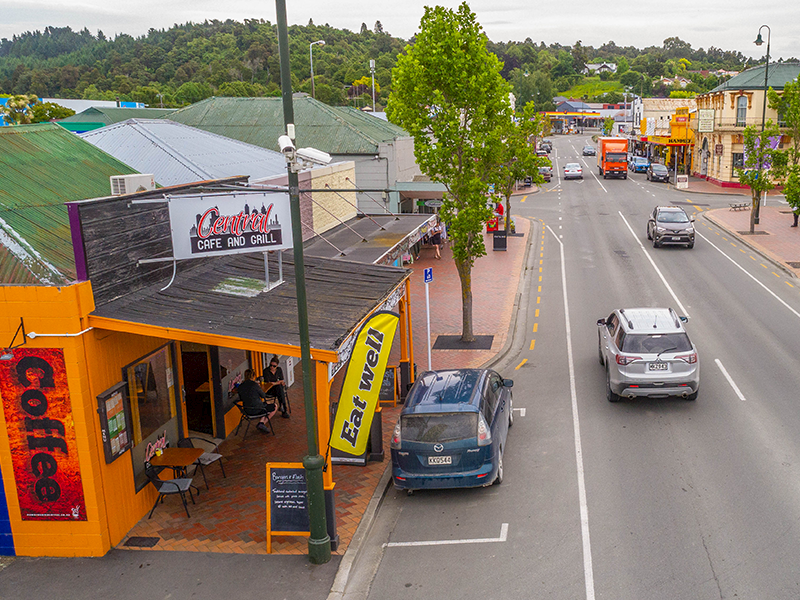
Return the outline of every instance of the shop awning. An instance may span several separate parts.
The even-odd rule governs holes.
[[[271,353],[299,355],[299,342],[293,256],[290,250],[282,254],[284,283],[268,291],[258,291],[265,283],[264,261],[261,254],[247,254],[203,259],[181,263],[174,281],[166,290],[169,278],[99,305],[89,316],[89,325],[104,329]],[[305,263],[310,342],[313,359],[338,363],[338,351],[343,341],[373,311],[396,302],[405,290],[404,283],[411,273],[402,268],[307,256]],[[275,258],[271,268],[274,279],[278,264]]]
[[[392,191],[397,191],[402,198],[421,199],[441,199],[447,190],[446,186],[442,183],[430,181],[412,181],[410,182],[396,182]]]
[[[396,217],[388,214],[383,216],[373,215],[351,219],[342,225],[319,235],[308,242],[305,250],[308,255],[329,258],[338,258],[366,263],[391,264],[423,235],[427,232],[429,226],[437,217],[432,214],[401,214]]]

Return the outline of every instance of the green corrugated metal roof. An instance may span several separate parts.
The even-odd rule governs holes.
[[[60,120],[60,122],[70,123],[87,122],[101,122],[108,125],[134,118],[147,118],[156,119],[164,117],[177,111],[177,109],[167,108],[145,108],[91,107],[83,111],[72,116]]]
[[[400,137],[408,137],[408,133],[398,127],[370,115],[354,114],[359,112],[341,107],[332,107],[308,97],[294,98],[294,117],[296,129],[296,142],[299,147],[310,146],[332,154],[375,154],[378,150],[378,144]],[[278,151],[277,138],[285,133],[282,99],[275,97],[261,98],[213,97],[174,112],[165,118],[187,125],[255,145]]]
[[[68,217],[65,202],[110,195],[109,176],[129,174],[136,171],[54,123],[0,127],[0,244],[5,250],[0,256],[0,283],[29,283],[31,274],[41,283],[55,285],[67,283],[75,279],[75,266]],[[8,259],[9,251],[19,264],[13,264]]]
[[[713,89],[709,93],[731,90],[743,90],[764,89],[765,65],[760,65],[746,70],[723,83]],[[785,84],[796,79],[800,73],[800,63],[770,63],[767,84],[775,90],[782,90]]]

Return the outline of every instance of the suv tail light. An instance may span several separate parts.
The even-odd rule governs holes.
[[[696,353],[692,353],[687,355],[677,356],[674,358],[682,360],[689,364],[695,364],[697,361],[697,355]]]
[[[478,444],[479,446],[483,446],[491,444],[492,440],[491,432],[482,413],[479,415],[477,432]]]
[[[401,445],[401,425],[399,420],[394,429],[390,444],[390,448],[395,449],[399,449]]]
[[[627,365],[632,363],[638,360],[642,360],[642,357],[636,356],[624,356],[617,353],[616,358],[617,364],[622,365]]]

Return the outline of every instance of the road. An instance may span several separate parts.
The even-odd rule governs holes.
[[[800,380],[800,286],[772,265],[714,228],[702,215],[708,209],[728,206],[725,197],[686,194],[630,173],[628,180],[598,180],[595,158],[578,156],[589,136],[555,137],[554,176],[569,159],[584,164],[584,181],[554,180],[514,209],[535,222],[525,295],[514,350],[496,368],[513,380],[516,419],[505,450],[505,482],[500,486],[471,490],[419,492],[412,496],[390,489],[352,573],[349,598],[393,599],[404,598],[521,598],[646,600],[776,599],[800,597],[800,415],[796,407]],[[670,306],[691,318],[687,328],[700,353],[701,385],[696,403],[678,399],[605,401],[605,373],[598,362],[596,322],[617,307]],[[698,237],[694,249],[652,247],[644,233],[648,214],[656,204],[679,204],[697,217]]]

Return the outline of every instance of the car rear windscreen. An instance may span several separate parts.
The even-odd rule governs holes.
[[[446,413],[411,415],[401,416],[401,437],[403,441],[410,441],[432,443],[452,441],[477,437],[477,413]]]
[[[622,337],[620,351],[628,353],[654,353],[656,354],[664,352],[684,352],[692,350],[691,343],[686,333],[680,332],[675,333],[661,334],[626,334]]]

